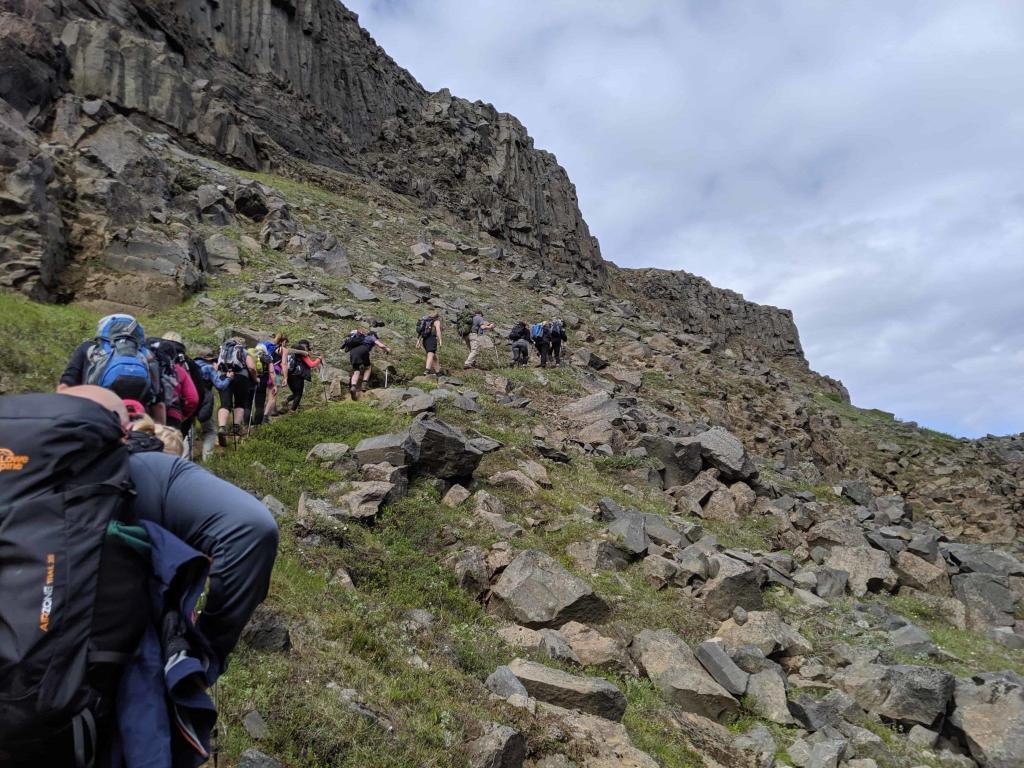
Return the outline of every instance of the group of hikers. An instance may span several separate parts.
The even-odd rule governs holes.
[[[561,365],[562,344],[568,340],[562,319],[552,319],[529,324],[524,320],[516,321],[507,337],[512,343],[512,367],[526,367],[529,363],[529,345],[533,344],[539,357],[538,367],[547,367],[549,362],[556,366]],[[464,309],[460,312],[455,320],[456,331],[469,351],[463,365],[466,370],[475,368],[477,359],[483,346],[481,337],[496,328],[496,324],[485,320],[481,310]],[[440,374],[440,366],[437,354],[442,342],[442,324],[440,311],[435,309],[417,322],[417,346],[426,352],[424,375]]]
[[[267,595],[279,534],[274,517],[256,497],[192,463],[193,434],[204,462],[230,439],[284,411],[299,409],[306,383],[321,364],[307,338],[291,344],[285,332],[251,345],[234,336],[209,353],[191,354],[177,332],[150,338],[132,315],[112,314],[99,321],[94,338],[76,347],[53,393],[0,396],[0,698],[0,766],[198,766],[209,757],[216,712],[207,692],[222,672],[251,615]],[[542,366],[560,364],[565,326],[556,318],[530,325],[520,320],[509,333],[515,365],[528,365],[531,343]],[[374,332],[360,326],[341,343],[351,362],[350,396],[354,401],[369,386],[372,350],[392,351]],[[496,327],[478,311],[463,310],[456,319],[456,331],[469,351],[463,367],[475,368],[484,335]],[[425,373],[440,374],[438,352],[442,343],[442,316],[436,309],[416,324],[417,347],[426,351]]]

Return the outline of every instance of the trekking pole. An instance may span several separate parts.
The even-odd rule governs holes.
[[[385,381],[384,388],[386,389],[388,388],[389,374],[389,366],[385,366]]]
[[[253,396],[249,413],[249,417],[247,429],[247,436],[250,431],[251,432],[254,413],[255,405],[255,401],[257,396],[258,384],[254,389]]]
[[[492,350],[494,354],[496,362],[496,367],[500,368],[501,366],[500,359],[498,355],[497,348],[497,343],[492,340]]]

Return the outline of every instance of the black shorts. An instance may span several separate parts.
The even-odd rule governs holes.
[[[371,366],[370,357],[370,347],[362,346],[355,349],[350,352],[350,361],[353,371],[363,371]]]
[[[437,336],[433,335],[431,335],[422,339],[422,345],[424,350],[429,353],[436,353],[438,344]]]
[[[236,374],[232,379],[228,387],[220,391],[220,407],[229,410],[233,408],[247,408],[251,406],[251,382],[248,375]]]

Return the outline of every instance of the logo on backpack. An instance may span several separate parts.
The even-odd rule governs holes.
[[[49,632],[50,618],[53,605],[54,584],[54,580],[56,568],[56,558],[54,553],[48,553],[46,556],[46,571],[45,582],[43,588],[43,598],[40,611],[39,627],[42,632]]]
[[[5,471],[21,471],[31,458],[25,455],[17,455],[11,450],[4,448],[0,448],[0,472]]]
[[[85,383],[98,385],[112,390],[123,398],[144,402],[148,400],[152,387],[148,355],[144,348],[145,338],[143,328],[131,315],[118,315],[105,316],[98,324],[96,339],[87,352],[88,363],[85,375]]]

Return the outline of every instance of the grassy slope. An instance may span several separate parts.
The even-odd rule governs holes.
[[[524,730],[536,751],[560,751],[543,722],[489,699],[481,682],[495,667],[524,652],[506,647],[494,634],[495,623],[474,600],[454,586],[438,531],[453,530],[464,544],[490,545],[497,537],[473,524],[469,510],[443,507],[430,484],[418,484],[407,498],[387,509],[373,529],[352,525],[341,539],[324,534],[315,540],[290,517],[282,521],[282,544],[267,605],[291,621],[293,649],[284,655],[239,649],[219,691],[227,763],[253,744],[288,763],[315,766],[454,766],[464,764],[459,749],[481,719],[494,719]],[[318,442],[354,442],[401,426],[406,418],[362,403],[324,403],[318,384],[307,394],[308,411],[279,420],[215,459],[210,469],[259,495],[273,493],[293,511],[303,490],[316,494],[347,475],[305,462],[306,451]],[[399,197],[342,180],[333,191],[275,177],[259,177],[286,195],[299,219],[346,236],[360,280],[379,272],[372,262],[398,263],[422,228],[419,212]],[[507,504],[510,518],[527,529],[515,548],[540,547],[573,568],[564,551],[565,544],[594,534],[599,528],[577,510],[607,495],[654,512],[667,512],[654,497],[622,488],[642,462],[577,458],[570,467],[546,462],[555,487],[527,500],[506,489],[491,490]],[[310,337],[332,362],[340,362],[337,345],[348,326],[286,311],[266,311],[239,298],[260,276],[289,268],[278,253],[251,253],[242,279],[214,279],[207,295],[217,300],[213,307],[193,301],[143,320],[150,332],[177,329],[195,349],[216,344],[223,328],[238,325]],[[9,353],[0,377],[2,391],[46,390],[54,384],[70,348],[90,334],[97,315],[78,308],[38,305],[0,293],[0,322],[7,331]],[[543,384],[531,370],[502,371],[538,411],[533,415],[502,406],[483,394],[484,414],[473,416],[441,404],[441,417],[496,437],[512,449],[487,458],[478,475],[514,466],[514,451],[529,454],[530,430],[563,402],[586,391],[570,368],[546,373]],[[583,575],[616,610],[606,631],[627,634],[639,627],[672,627],[688,640],[700,641],[714,629],[678,593],[654,591],[637,566],[621,574]],[[702,764],[673,722],[671,710],[650,683],[587,670],[615,680],[630,700],[625,722],[636,744],[670,768]],[[742,387],[764,385],[697,369],[701,359],[682,358],[694,368],[688,376],[647,366],[644,386],[696,415],[714,414],[715,398],[742,396]],[[397,349],[390,359],[404,381],[414,377],[423,362],[409,339],[422,307],[385,302],[365,305],[349,300],[341,279],[318,278],[320,288],[344,305],[382,321],[385,336]],[[520,286],[504,285],[499,299],[484,282],[471,298],[494,305],[493,317],[508,322],[514,315],[541,312],[539,295]],[[451,296],[454,275],[466,267],[482,273],[497,266],[484,261],[468,265],[460,257],[441,255],[430,276],[435,292]],[[327,684],[356,689],[364,702],[392,721],[393,735],[351,711]],[[755,522],[714,532],[726,543],[761,549],[769,532]],[[268,721],[269,738],[255,745],[240,723],[255,708]],[[403,611],[423,607],[436,615],[435,623],[426,631],[407,628]],[[840,408],[852,424],[864,419],[865,434],[874,432],[876,415],[823,400],[822,409]],[[464,349],[449,342],[440,354],[445,367],[458,369]],[[805,630],[819,639],[831,630],[825,616],[805,622]],[[352,574],[355,592],[331,582],[341,565]],[[988,663],[1011,662],[988,645],[975,647]],[[426,227],[432,235],[458,238],[460,234],[435,221]],[[489,390],[484,376],[473,371],[464,380],[482,393]],[[943,630],[939,618],[914,615],[935,633]],[[570,308],[586,317],[586,306],[570,302]],[[228,235],[257,234],[236,227]]]

